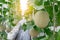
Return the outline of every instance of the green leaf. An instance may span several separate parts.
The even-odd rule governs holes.
[[[22,26],[22,28],[25,32],[27,28],[27,27],[28,26],[24,23]]]
[[[7,33],[5,31],[1,31],[3,32],[0,32],[0,34],[3,40],[7,40]]]
[[[1,7],[3,5],[1,4],[0,4]]]
[[[50,5],[50,2],[49,1],[45,1],[44,4],[44,5],[48,6],[46,5]]]
[[[34,0],[34,4],[38,6],[42,5],[43,4],[43,0]]]
[[[3,10],[7,12],[8,10],[9,12],[9,8],[4,8]]]
[[[57,20],[57,26],[60,26],[60,11],[59,11],[56,18]]]
[[[49,15],[51,27],[53,24],[53,19],[52,21],[53,17],[53,7],[49,5],[47,7],[45,4],[45,9],[48,13]]]
[[[53,33],[49,28],[45,28],[44,31],[48,36],[52,36]]]
[[[60,10],[60,1],[57,1],[58,5],[58,9]]]
[[[60,26],[60,1],[57,1],[59,10],[58,11],[56,19],[58,20],[56,20],[57,22],[57,26]]]
[[[6,1],[4,0],[0,0],[0,3],[4,3]]]
[[[0,23],[2,20],[2,15],[0,15]]]
[[[0,12],[2,12],[2,8],[1,7]]]
[[[54,8],[55,8],[55,12],[58,12],[58,5],[55,5]]]
[[[45,4],[45,10],[49,13],[50,21],[52,21],[53,17],[53,7],[51,6],[46,6]]]
[[[59,7],[60,5],[60,1],[57,1],[58,5]]]
[[[56,34],[56,39],[54,40],[60,40],[60,29]]]

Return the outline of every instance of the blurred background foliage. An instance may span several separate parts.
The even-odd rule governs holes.
[[[7,40],[7,33],[11,31],[14,25],[15,26],[19,20],[21,20],[21,15],[20,4],[20,0],[0,0],[0,40]]]

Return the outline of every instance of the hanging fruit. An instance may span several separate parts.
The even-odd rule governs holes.
[[[32,38],[36,37],[39,33],[38,31],[32,28],[29,32],[29,33]]]
[[[35,23],[36,26],[37,24],[37,27],[41,28],[45,28],[48,24],[50,20],[49,18],[49,14],[45,11],[37,11],[33,17],[33,19]]]

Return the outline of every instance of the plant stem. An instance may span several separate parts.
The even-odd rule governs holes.
[[[53,21],[54,25],[53,36],[53,40],[55,40],[55,35],[56,23],[56,14],[54,6],[55,6],[55,0],[53,0]]]

